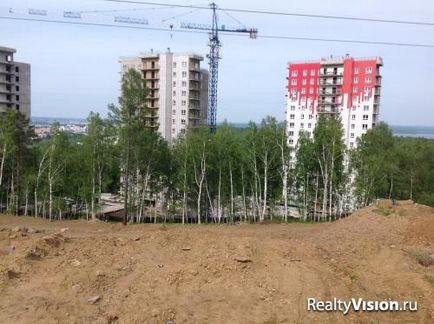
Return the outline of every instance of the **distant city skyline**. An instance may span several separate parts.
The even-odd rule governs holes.
[[[348,54],[355,57],[380,56],[384,59],[382,99],[380,119],[392,125],[434,125],[434,99],[429,95],[434,87],[434,49],[376,45],[260,39],[260,35],[273,34],[304,37],[316,37],[430,44],[434,38],[434,27],[316,19],[230,13],[248,27],[256,27],[260,31],[257,41],[244,37],[221,36],[223,44],[220,71],[218,121],[227,120],[234,123],[259,121],[268,114],[284,121],[285,117],[287,63],[296,60],[313,60],[330,55],[341,56]],[[168,48],[175,52],[194,52],[207,56],[207,35],[174,33],[151,31],[0,20],[0,45],[17,49],[16,59],[32,64],[32,115],[44,117],[86,117],[91,110],[106,116],[108,103],[117,103],[119,93],[119,58],[151,50],[164,51]],[[262,1],[240,1],[235,4],[227,0],[217,2],[221,7],[285,11],[348,16],[421,21],[430,22],[434,16],[434,3],[428,0],[416,2],[398,3],[390,0],[379,2],[374,0],[345,2],[339,1],[313,1],[287,4],[281,1],[268,1],[266,8]],[[131,9],[139,7],[147,10],[125,14],[146,17],[156,22],[192,11],[188,9],[174,9],[149,10],[149,6],[131,5],[92,0],[84,2],[61,0],[54,3],[50,1],[17,1],[5,0],[0,7],[39,8],[58,11],[71,10]],[[179,19],[200,23],[210,23],[210,11],[200,10]],[[220,11],[221,24],[237,25],[237,21]],[[187,0],[184,4],[198,4]]]

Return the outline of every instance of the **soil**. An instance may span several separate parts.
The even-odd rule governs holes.
[[[391,207],[390,215],[385,216],[373,205],[336,222],[316,224],[278,224],[274,223],[251,225],[131,225],[125,227],[119,224],[101,222],[72,221],[52,222],[28,217],[0,216],[0,323],[340,323],[434,323],[434,284],[434,267],[432,261],[434,257],[434,212],[432,208],[415,204],[403,204]],[[346,316],[339,312],[313,312],[307,310],[307,297],[323,300],[359,298],[377,300],[418,301],[418,312],[351,312]]]

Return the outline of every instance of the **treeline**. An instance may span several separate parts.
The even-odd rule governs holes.
[[[434,206],[434,144],[433,140],[394,137],[389,127],[383,123],[371,130],[359,141],[357,149],[347,151],[343,142],[343,132],[339,119],[320,117],[311,138],[302,133],[298,148],[294,152],[288,147],[285,124],[267,116],[260,124],[250,123],[246,129],[241,130],[224,123],[213,134],[205,127],[186,130],[171,147],[157,132],[148,127],[153,113],[142,105],[148,93],[138,73],[130,70],[124,77],[119,105],[111,105],[108,119],[92,113],[89,117],[88,133],[79,141],[73,141],[54,124],[52,137],[43,141],[36,140],[28,121],[15,111],[8,110],[0,116],[0,205],[3,212],[55,219],[84,217],[95,218],[101,211],[101,193],[108,192],[124,197],[125,222],[144,222],[176,219],[181,222],[226,222],[235,220],[255,222],[274,217],[287,221],[294,217],[312,221],[323,221],[341,217],[355,208],[365,206],[377,198],[412,199],[418,202]]]

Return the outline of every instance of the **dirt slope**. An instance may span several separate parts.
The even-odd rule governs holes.
[[[431,208],[415,205],[404,205],[396,207],[389,216],[380,215],[374,206],[360,211],[345,219],[329,224],[250,225],[220,226],[143,225],[123,227],[122,225],[83,221],[49,222],[22,217],[0,216],[0,323],[286,323],[333,323],[340,322],[363,323],[434,323],[433,293],[434,285],[428,281],[434,274],[434,267],[430,262],[434,256],[434,214]],[[338,312],[320,313],[306,311],[307,297],[322,299],[361,297],[374,300],[417,300],[419,307],[418,312],[382,313],[351,313],[345,316]]]

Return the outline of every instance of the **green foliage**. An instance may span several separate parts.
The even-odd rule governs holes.
[[[376,211],[377,213],[383,216],[389,216],[394,213],[394,210],[391,208],[386,208],[382,206],[381,206],[376,209]]]
[[[432,285],[434,286],[434,275],[431,275],[427,274],[424,276],[425,280],[426,280]]]
[[[432,186],[434,182],[434,141],[421,138],[408,138],[394,137],[390,128],[385,123],[381,123],[376,127],[370,130],[362,138],[357,149],[352,151],[351,158],[351,163],[355,173],[355,191],[359,206],[365,206],[376,198],[412,199],[420,203],[434,206],[434,192]]]
[[[45,141],[34,140],[33,131],[24,118],[12,109],[0,115],[0,209],[19,214],[29,214],[55,219],[63,218],[96,217],[101,209],[101,194],[107,192],[127,197],[128,222],[136,222],[164,220],[171,221],[220,223],[237,221],[256,222],[267,219],[292,222],[296,208],[304,222],[327,221],[346,214],[352,205],[365,206],[377,198],[412,199],[418,202],[434,206],[434,140],[394,137],[389,127],[382,122],[361,138],[356,149],[347,151],[344,145],[341,122],[338,118],[321,116],[313,133],[301,132],[297,148],[293,151],[287,144],[286,125],[269,116],[259,124],[251,122],[245,130],[236,129],[226,122],[211,134],[206,126],[189,128],[170,146],[156,131],[156,114],[144,104],[149,92],[138,72],[131,70],[124,77],[118,106],[111,105],[108,119],[91,112],[88,119],[88,133],[79,139],[72,138],[53,124],[53,135]],[[387,216],[392,211],[380,208],[377,213]],[[155,203],[159,206],[159,212],[155,212]]]

